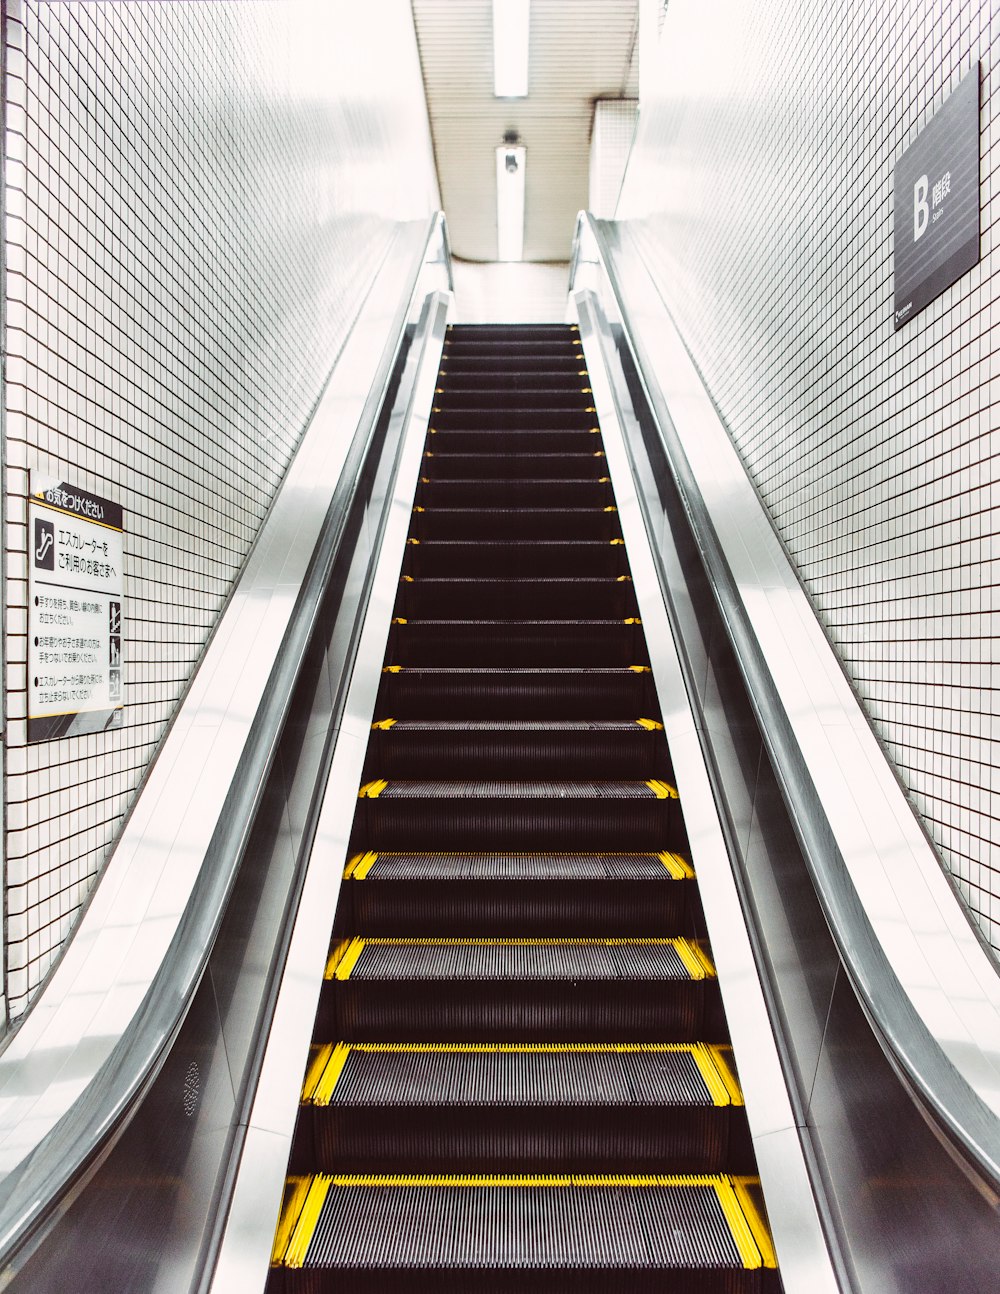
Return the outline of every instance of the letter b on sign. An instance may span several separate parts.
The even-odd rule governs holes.
[[[928,184],[928,178],[926,174],[920,177],[914,185],[914,243],[926,232],[929,219],[929,210],[927,202]]]

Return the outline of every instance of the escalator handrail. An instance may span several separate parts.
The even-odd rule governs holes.
[[[580,213],[574,250],[575,273],[582,280],[595,269],[628,349],[707,570],[818,896],[845,969],[889,1061],[950,1147],[992,1192],[1000,1191],[1000,981],[995,963],[965,910],[901,785],[795,571],[629,228]]]
[[[269,770],[324,587],[313,573],[320,550],[328,560],[344,540],[344,523],[396,364],[426,262],[449,263],[443,215],[398,227],[363,296],[346,342],[330,371],[296,451],[84,915],[45,986],[0,1057],[0,1271],[90,1165],[98,1159],[154,1078],[199,984],[237,873],[240,858]]]

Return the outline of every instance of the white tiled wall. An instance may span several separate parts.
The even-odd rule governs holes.
[[[670,0],[653,75],[643,69],[640,131],[618,213],[635,220],[667,300],[803,579],[933,839],[994,950],[1000,948],[1000,419],[1000,9],[966,0],[848,0],[844,3],[720,0],[709,20],[698,0]],[[892,163],[977,59],[981,61],[981,262],[897,334],[893,330]]]
[[[6,987],[10,1013],[19,1014],[55,956],[96,877],[278,483],[396,221],[425,216],[437,199],[410,8],[405,0],[358,6],[343,0],[69,3],[4,0],[6,241],[6,616],[7,676]],[[26,570],[25,496],[29,469],[38,468],[123,504],[125,512],[125,724],[119,731],[28,746],[25,742]]]
[[[588,208],[596,217],[607,218],[614,217],[635,128],[639,100],[632,98],[596,99],[594,106],[590,145],[589,188]]]

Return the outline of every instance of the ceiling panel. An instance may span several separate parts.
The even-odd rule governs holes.
[[[539,261],[564,261],[569,258],[576,212],[587,205],[590,137],[594,99],[637,94],[637,0],[531,0],[529,95],[523,100],[496,100],[492,92],[492,9],[490,0],[412,0],[442,196],[455,256],[487,262],[496,259],[495,152],[506,130],[515,129],[527,150],[524,259]]]

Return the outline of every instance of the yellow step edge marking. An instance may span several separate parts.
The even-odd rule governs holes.
[[[691,1053],[715,1106],[720,1107],[727,1107],[732,1104],[729,1091],[715,1066],[708,1045],[701,1043],[692,1045]]]
[[[616,578],[616,582],[631,582],[631,575],[624,574],[620,575]]]
[[[422,506],[417,506],[413,507],[413,511],[417,513],[423,513],[427,510]]]
[[[733,1104],[739,1106],[744,1106],[744,1100],[741,1088],[732,1065],[732,1047],[715,1044],[709,1044],[708,1048],[715,1066],[728,1090]]]
[[[593,454],[594,457],[606,457],[604,451],[595,451]]]
[[[328,1062],[314,1090],[308,1097],[303,1092],[303,1100],[308,1100],[313,1104],[319,1106],[328,1106],[339,1078],[349,1055],[350,1045],[342,1042],[332,1047]]]
[[[344,870],[343,877],[346,880],[351,878],[358,863],[360,862],[362,855],[358,854],[348,860]]]
[[[419,539],[410,537],[406,542],[410,545],[419,545],[421,541]]]
[[[715,978],[714,969],[699,954],[699,950],[693,942],[687,939],[678,938],[673,941],[678,956],[687,970],[692,980],[698,981]]]
[[[596,415],[596,408],[593,406],[589,406],[584,409],[584,412],[594,412]]]
[[[609,541],[610,545],[615,546],[624,546],[624,539],[620,537],[618,538],[614,538]]]
[[[300,1215],[310,1187],[310,1179],[306,1176],[296,1176],[286,1179],[284,1197],[272,1247],[271,1266],[277,1266],[283,1264],[293,1231]]]
[[[640,665],[632,665],[628,667],[632,672],[641,673],[651,672],[651,667]]]
[[[422,484],[423,483],[430,483],[430,479],[425,476],[421,476],[420,480]]]
[[[397,674],[402,671],[404,667],[397,665],[384,666],[382,672],[385,673]]]
[[[373,936],[364,939],[356,938],[349,942],[377,946],[478,947],[595,946],[673,946],[679,950],[683,946],[698,973],[697,978],[704,978],[706,971],[714,976],[714,968],[705,956],[698,957],[698,950],[693,942],[684,937],[484,937]]]
[[[679,799],[678,790],[669,784],[659,779],[651,779],[645,783],[654,793],[658,799]]]
[[[581,394],[591,394],[593,393],[591,388],[581,388]]]
[[[401,582],[413,583],[415,578],[410,575],[403,575],[401,578]]]
[[[440,412],[442,411],[441,407],[437,406],[432,406],[432,412],[435,413]]]
[[[426,458],[430,458],[435,456],[433,451],[425,451],[424,456]]]
[[[617,512],[617,507],[613,505],[608,506],[604,507],[603,512],[608,513],[612,513]]]
[[[329,1188],[334,1179],[328,1175],[318,1174],[311,1179],[303,1206],[300,1213],[284,1257],[283,1265],[297,1270],[302,1267]]]
[[[387,787],[388,783],[385,779],[374,780],[362,785],[359,791],[359,798],[377,798],[380,793]]]
[[[734,1190],[732,1180],[720,1177],[713,1184],[722,1210],[745,1269],[756,1270],[763,1266],[762,1255],[755,1242],[753,1234]]]
[[[708,977],[711,978],[716,978],[716,969],[713,961],[700,941],[696,940],[692,940],[689,945],[694,951],[703,966]]]
[[[367,943],[380,943],[386,941],[378,940],[367,940],[363,938],[356,937],[350,940],[340,941],[329,959],[324,978],[328,980],[336,979],[343,982],[348,979]]]
[[[639,718],[635,722],[647,731],[663,731],[663,725],[657,721],[646,718]]]
[[[336,1175],[330,1181],[336,1187],[532,1187],[543,1188],[578,1187],[679,1188],[690,1187],[714,1189],[718,1195],[720,1187],[728,1192],[731,1204],[742,1219],[730,1179],[721,1176],[699,1175],[656,1176],[652,1175],[552,1175],[387,1175]],[[745,1236],[751,1236],[744,1218],[742,1228]],[[760,1266],[760,1255],[755,1246],[756,1266]]]
[[[395,718],[388,718],[372,723],[372,730],[388,731],[397,721]]]
[[[392,623],[400,625],[406,625],[408,622],[407,618],[403,617],[394,617]]]
[[[598,478],[598,483],[610,483],[610,477],[606,476],[602,476],[604,477]]]
[[[623,623],[630,625],[640,625],[642,622],[639,617],[630,617],[625,619]]]
[[[391,1043],[356,1042],[347,1044],[349,1050],[371,1054],[561,1054],[575,1053],[598,1054],[656,1054],[688,1052],[693,1054],[698,1047],[705,1048],[707,1044],[695,1043],[514,1043],[510,1042],[482,1043]],[[725,1092],[716,1073],[715,1082]]]
[[[374,851],[369,851],[360,857],[354,870],[353,879],[359,881],[365,879],[373,866],[379,857],[379,853]]]
[[[316,1088],[335,1049],[335,1043],[328,1043],[321,1046],[314,1046],[310,1048],[311,1058],[303,1085],[301,1096],[302,1101],[311,1101]]]
[[[345,939],[337,942],[331,951],[324,972],[324,979],[328,981],[333,979],[338,965],[350,945],[350,940]]]
[[[761,1254],[764,1267],[770,1269],[777,1269],[777,1260],[768,1226],[760,1211],[750,1188],[760,1186],[759,1178],[750,1177],[738,1177],[732,1179],[734,1191],[744,1212],[748,1224]]]
[[[685,858],[675,853],[664,851],[658,854],[659,859],[671,874],[673,878],[678,880],[693,879],[695,875],[694,870]]]

